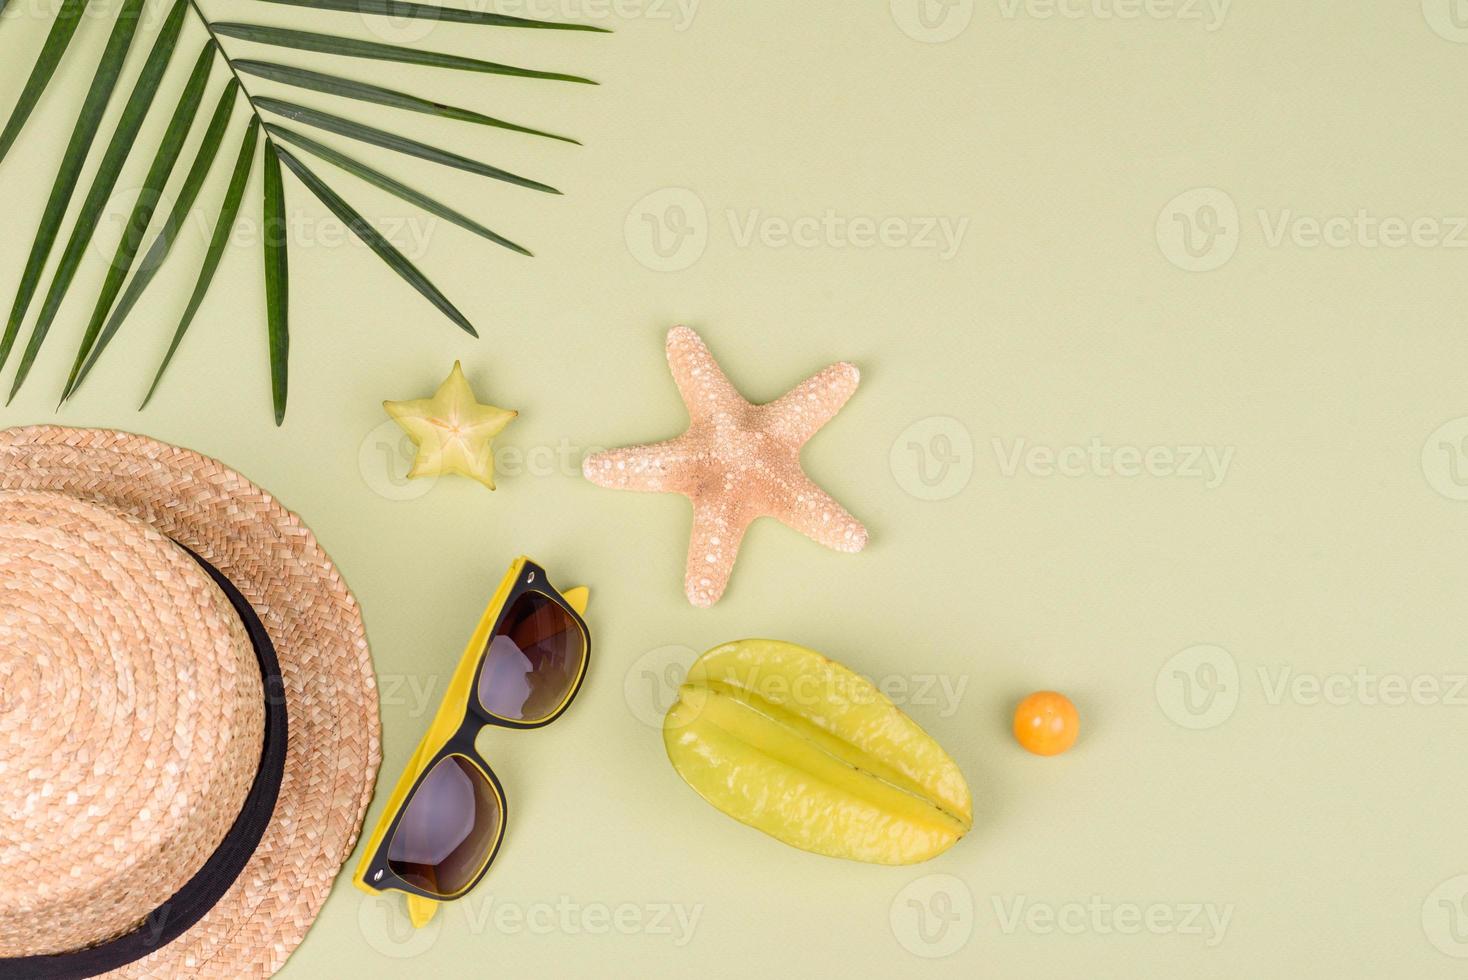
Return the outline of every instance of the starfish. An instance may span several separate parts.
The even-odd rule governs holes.
[[[385,401],[382,406],[419,448],[408,478],[454,473],[471,477],[494,491],[494,462],[492,440],[517,416],[517,412],[479,403],[456,360],[451,372],[431,398],[401,401]]]
[[[799,458],[803,445],[836,414],[858,387],[858,368],[845,362],[829,366],[772,403],[755,406],[740,396],[697,333],[684,325],[669,331],[666,348],[670,369],[691,420],[685,434],[661,443],[634,446],[593,454],[582,464],[586,479],[606,488],[685,494],[693,503],[693,520],[685,584],[688,600],[697,607],[711,607],[725,592],[744,533],[757,517],[773,517],[825,546],[844,552],[860,552],[868,540],[867,529],[804,473]]]

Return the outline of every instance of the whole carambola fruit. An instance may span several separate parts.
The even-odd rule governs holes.
[[[972,827],[972,810],[968,787],[956,764],[939,745],[866,679],[814,651],[780,641],[744,640],[715,647],[695,662],[664,720],[664,739],[669,758],[680,776],[708,802],[730,816],[795,847],[821,854],[880,864],[899,865],[924,861],[948,849]]]

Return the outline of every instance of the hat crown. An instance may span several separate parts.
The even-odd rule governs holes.
[[[256,658],[267,672],[264,753],[241,815],[245,831],[236,842],[236,826],[208,869],[222,873],[190,897],[187,914],[152,916],[133,944],[107,945],[80,954],[78,960],[122,976],[197,977],[201,980],[262,980],[279,969],[316,919],[354,843],[372,795],[382,752],[375,677],[359,607],[335,565],[302,521],[265,490],[214,458],[146,437],[112,430],[33,426],[0,430],[0,490],[59,492],[130,515],[210,565],[233,587],[229,599],[250,604],[249,634],[262,640]],[[0,852],[21,838],[6,825],[11,815],[0,808]],[[51,921],[26,916],[26,932],[50,932]],[[102,771],[120,781],[134,776],[111,759]],[[14,920],[0,919],[0,938],[15,935]],[[0,590],[4,590],[9,570],[0,566]],[[16,914],[11,906],[0,906],[0,917]],[[120,950],[123,965],[106,950]],[[250,801],[259,790],[261,806]]]
[[[0,491],[0,813],[7,815],[0,836],[0,957],[66,952],[106,941],[138,926],[197,872],[222,841],[239,812],[260,762],[265,707],[259,665],[243,625],[228,599],[190,555],[151,526],[111,508],[49,491]]]

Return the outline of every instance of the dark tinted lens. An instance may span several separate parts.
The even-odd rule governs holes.
[[[452,896],[467,888],[484,866],[499,836],[502,814],[498,796],[484,773],[461,756],[450,756],[439,761],[415,789],[389,844],[389,868],[405,881],[435,895]]]
[[[488,647],[478,686],[478,699],[485,710],[504,719],[532,722],[543,720],[560,708],[579,678],[586,656],[586,643],[580,626],[567,611],[546,596],[528,591],[514,601]]]

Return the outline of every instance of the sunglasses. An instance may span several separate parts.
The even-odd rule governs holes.
[[[438,711],[392,793],[357,867],[353,883],[370,894],[393,890],[405,893],[415,927],[431,919],[439,903],[464,896],[485,876],[503,841],[506,818],[505,796],[499,780],[474,743],[484,725],[530,730],[550,724],[564,712],[582,685],[590,657],[590,634],[582,617],[590,594],[584,587],[560,593],[550,585],[543,569],[523,556],[510,566],[479,622],[454,673]]]

